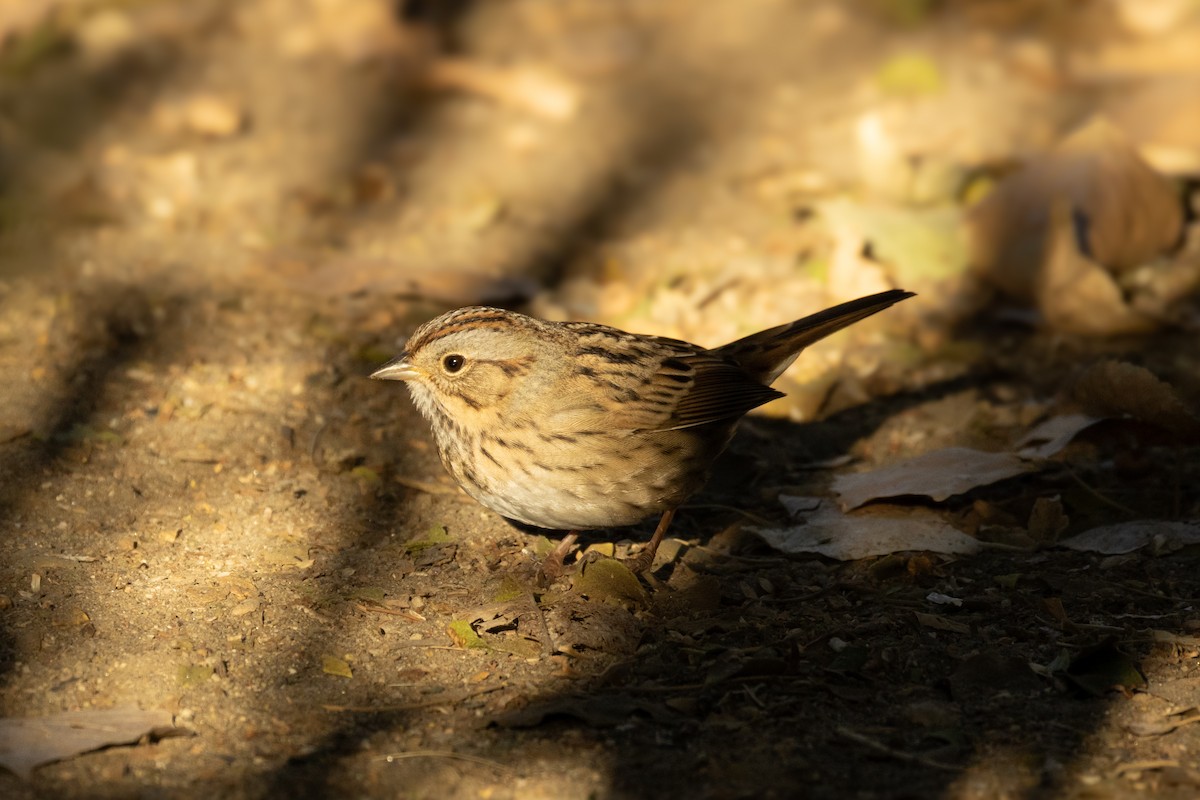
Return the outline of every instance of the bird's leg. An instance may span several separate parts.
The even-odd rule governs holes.
[[[650,541],[636,557],[628,560],[626,564],[633,573],[638,574],[647,570],[652,566],[656,552],[674,516],[675,510],[671,509],[664,512]]]
[[[539,568],[539,577],[544,579],[547,584],[564,574],[565,570],[564,560],[579,536],[578,531],[572,531],[567,533],[546,557]]]

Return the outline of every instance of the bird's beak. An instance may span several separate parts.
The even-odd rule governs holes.
[[[400,356],[387,363],[371,374],[369,378],[381,380],[401,380],[405,381],[412,380],[418,377],[419,373],[411,363],[404,356]]]

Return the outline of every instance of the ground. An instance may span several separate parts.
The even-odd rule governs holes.
[[[1194,154],[1200,125],[1159,130],[1130,98],[1200,74],[1194,14],[1169,33],[1131,29],[1116,3],[727,1],[395,3],[312,0],[42,1],[3,10],[0,136],[0,709],[7,720],[119,707],[168,714],[117,746],[0,777],[3,797],[658,797],[1194,797],[1200,786],[1200,575],[1195,544],[1101,554],[1056,546],[1100,524],[1200,518],[1200,364],[1192,300],[1167,324],[1136,336],[1086,336],[1037,324],[1028,310],[982,300],[960,261],[896,239],[863,208],[888,207],[941,232],[978,190],[1101,109],[1132,137]],[[653,569],[638,581],[602,555],[634,552],[653,527],[587,533],[581,543],[602,553],[547,587],[534,571],[559,534],[517,528],[462,495],[441,469],[429,432],[400,385],[366,379],[417,324],[454,305],[485,302],[717,344],[897,281],[919,296],[807,354],[779,384],[790,396],[746,420],[707,489],[682,509]],[[1004,451],[1034,424],[1083,405],[1104,418],[1035,471],[938,501],[911,496],[870,505],[850,517],[935,516],[984,545],[971,554],[896,551],[848,560],[771,549],[753,531],[791,522],[780,495],[832,498],[834,480],[956,445]],[[1106,363],[1146,369],[1162,380],[1131,399],[1087,406]],[[1177,188],[1195,187],[1186,163],[1168,171]]]

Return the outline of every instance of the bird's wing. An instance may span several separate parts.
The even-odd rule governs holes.
[[[604,383],[605,378],[598,376],[603,388],[611,391],[614,402],[606,405],[605,424],[616,430],[661,431],[681,429],[718,421],[735,419],[756,407],[784,395],[757,382],[734,362],[680,342],[681,347],[660,357],[654,370],[647,369],[635,386],[627,380],[614,387]],[[674,344],[673,340],[664,340],[664,344]]]

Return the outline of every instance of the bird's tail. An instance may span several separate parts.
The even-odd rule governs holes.
[[[717,348],[716,352],[737,360],[745,370],[766,385],[770,385],[796,358],[805,348],[833,333],[915,295],[911,292],[895,289],[846,302],[813,314],[799,320],[759,332]]]

